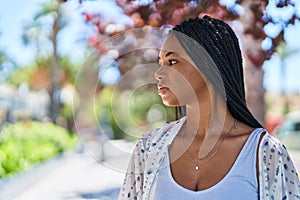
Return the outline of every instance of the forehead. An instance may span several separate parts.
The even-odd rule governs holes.
[[[171,33],[167,37],[164,41],[162,45],[159,53],[159,57],[163,57],[169,52],[173,52],[175,54],[180,56],[182,54],[181,51],[182,48],[178,41],[176,37]]]
[[[162,58],[166,56],[169,52],[173,52],[176,55],[181,57],[185,59],[191,63],[194,64],[194,63],[190,57],[186,52],[182,46],[181,45],[176,36],[172,33],[170,33],[165,40],[162,45],[159,53],[159,57]]]
[[[177,39],[175,35],[171,33],[170,33],[163,43],[160,49],[159,56],[159,58],[165,57],[169,52],[171,52],[175,55],[179,56],[183,56],[184,55],[184,51]]]

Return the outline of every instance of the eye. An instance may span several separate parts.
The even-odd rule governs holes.
[[[169,59],[169,65],[173,65],[178,63],[178,61],[176,60],[171,59],[170,61]]]

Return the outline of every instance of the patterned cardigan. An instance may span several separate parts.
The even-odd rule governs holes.
[[[163,159],[167,152],[170,145],[186,119],[186,117],[176,121],[164,123],[160,128],[152,130],[144,134],[138,139],[130,160],[127,172],[125,176],[124,182],[119,194],[119,200],[131,199],[142,200],[148,200],[152,184]],[[300,182],[296,171],[292,161],[284,145],[279,142],[276,138],[267,133],[266,133],[260,142],[258,156],[259,154],[259,199],[264,200],[293,200],[300,199]],[[265,131],[263,128],[261,131]]]

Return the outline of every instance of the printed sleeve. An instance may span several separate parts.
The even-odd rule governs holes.
[[[132,153],[129,163],[128,167],[119,195],[118,200],[141,200],[143,195],[145,163],[145,158],[146,150],[145,148],[147,140],[150,136],[152,132],[149,132],[145,134],[140,138],[139,138]]]
[[[299,178],[297,172],[285,146],[278,140],[272,136],[268,134],[266,134],[261,142],[259,150],[259,181],[260,199],[267,200],[296,200],[300,199],[300,185]]]

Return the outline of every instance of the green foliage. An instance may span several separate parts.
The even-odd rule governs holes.
[[[158,95],[157,92],[151,89],[144,89],[133,91],[118,91],[113,87],[105,87],[98,96],[96,100],[96,104],[94,105],[95,113],[101,125],[105,124],[110,126],[113,133],[113,138],[118,139],[123,138],[131,140],[132,138],[128,136],[128,132],[134,136],[138,136],[150,129],[155,128],[165,121],[169,121],[174,120],[174,108],[170,107],[167,107],[162,104],[161,99]],[[152,119],[149,115],[151,110],[159,110],[153,114],[156,119]]]
[[[94,106],[93,110],[95,110],[95,114],[97,118],[99,118],[100,123],[103,124],[103,123],[108,124],[111,128],[113,132],[113,138],[118,139],[123,138],[121,137],[125,134],[122,130],[118,125],[115,118],[114,119],[113,112],[112,104],[114,88],[112,87],[105,87],[100,93],[97,98],[96,103]]]
[[[44,161],[68,150],[75,148],[78,141],[75,136],[71,134],[66,130],[60,127],[50,123],[44,123],[32,121],[24,121],[13,124],[9,124],[5,125],[0,134],[0,178],[8,176],[27,170],[36,164]]]
[[[9,76],[8,83],[17,87],[21,85],[23,83],[29,83],[31,78],[33,74],[36,70],[36,66],[27,66],[29,67],[24,67],[16,69],[13,73]]]
[[[70,59],[69,57],[61,57],[60,60],[60,65],[63,70],[67,73],[70,79],[69,81],[72,83],[75,81],[77,73],[78,73],[79,68],[79,64],[73,63]]]
[[[60,115],[67,120],[72,120],[73,118],[73,109],[72,104],[63,104],[61,107]]]

